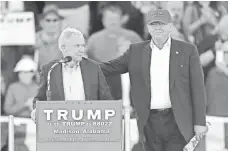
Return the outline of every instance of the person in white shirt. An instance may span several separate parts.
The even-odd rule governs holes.
[[[128,50],[121,56],[108,62],[104,62],[100,64],[102,70],[105,76],[112,76],[129,72],[131,87],[131,97],[133,104],[132,104],[136,112],[139,131],[140,140],[145,151],[183,151],[184,146],[185,146],[195,134],[200,140],[206,131],[206,97],[203,73],[197,49],[195,45],[174,39],[170,37],[172,26],[171,15],[167,10],[159,9],[154,11],[150,11],[148,14],[147,26],[152,38],[151,40],[143,42],[131,44]],[[198,146],[195,151],[199,149]]]
[[[65,63],[60,64],[54,67],[51,73],[50,78],[50,101],[55,101],[60,100],[64,101],[73,100],[78,100],[82,101],[87,100],[114,100],[110,93],[110,90],[106,82],[103,74],[98,63],[84,57],[85,47],[85,40],[82,33],[78,29],[68,27],[62,32],[60,36],[58,41],[59,47],[64,57],[68,56],[72,57],[72,61]],[[46,101],[47,99],[46,93],[47,89],[47,85],[48,81],[47,80],[48,72],[52,66],[54,64],[60,60],[55,60],[42,66],[40,77],[41,81],[38,92],[34,99],[34,110],[31,114],[32,119],[35,121],[35,105],[36,101]]]

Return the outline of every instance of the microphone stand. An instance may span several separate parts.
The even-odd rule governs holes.
[[[72,59],[72,57],[68,56],[63,59],[57,62],[52,65],[48,72],[47,81],[47,90],[46,91],[47,101],[50,101],[51,100],[51,96],[50,83],[50,76],[52,71],[58,64],[70,62]]]
[[[50,76],[53,69],[55,67],[60,63],[58,62],[56,62],[56,63],[52,65],[48,72],[47,81],[47,90],[46,91],[47,101],[50,101],[51,100],[51,96],[50,83]]]

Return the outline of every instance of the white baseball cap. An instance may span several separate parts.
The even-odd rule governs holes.
[[[21,57],[23,58],[17,63],[15,69],[14,67],[14,72],[21,72],[36,71],[37,69],[37,65],[32,58],[28,56],[23,56],[25,57]]]

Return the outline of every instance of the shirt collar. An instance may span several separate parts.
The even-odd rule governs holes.
[[[168,40],[167,40],[162,49],[165,47],[170,47],[171,43],[171,37],[169,36]],[[151,49],[152,49],[156,47],[159,49],[154,43],[152,39],[151,40],[150,45]]]
[[[70,68],[69,64],[67,63],[62,63],[63,67],[66,69]],[[72,68],[76,68],[75,69],[80,65],[80,62],[77,62],[75,65],[74,63]]]

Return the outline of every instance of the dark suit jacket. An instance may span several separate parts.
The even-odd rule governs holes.
[[[101,71],[99,64],[89,59],[85,58],[84,57],[80,63],[80,64],[82,75],[83,82],[84,86],[85,98],[87,100],[113,100],[113,97],[111,96],[109,88],[105,80],[105,78],[102,72]],[[57,101],[61,101],[65,100],[63,84],[62,71],[62,67],[61,65],[57,65],[52,71],[50,80],[51,100]],[[46,95],[47,85],[47,78],[48,72],[50,68],[56,61],[56,60],[42,66],[41,72],[41,76],[40,80],[41,80],[39,88],[38,93],[34,99],[34,106],[36,101],[37,100],[42,101],[46,101],[47,99]]]
[[[180,130],[187,142],[194,134],[194,125],[205,125],[206,99],[203,75],[203,72],[200,63],[198,52],[196,46],[191,44],[179,41],[172,39],[171,43],[170,64],[169,78],[170,96],[175,119]],[[128,51],[118,58],[109,62],[100,64],[102,70],[105,76],[110,76],[124,73],[129,72],[131,87],[131,97],[133,101],[133,106],[135,109],[137,114],[139,131],[139,135],[143,137],[143,130],[148,118],[150,110],[151,94],[150,75],[151,51],[150,45],[150,41],[144,41],[146,42],[132,44],[128,50]]]

